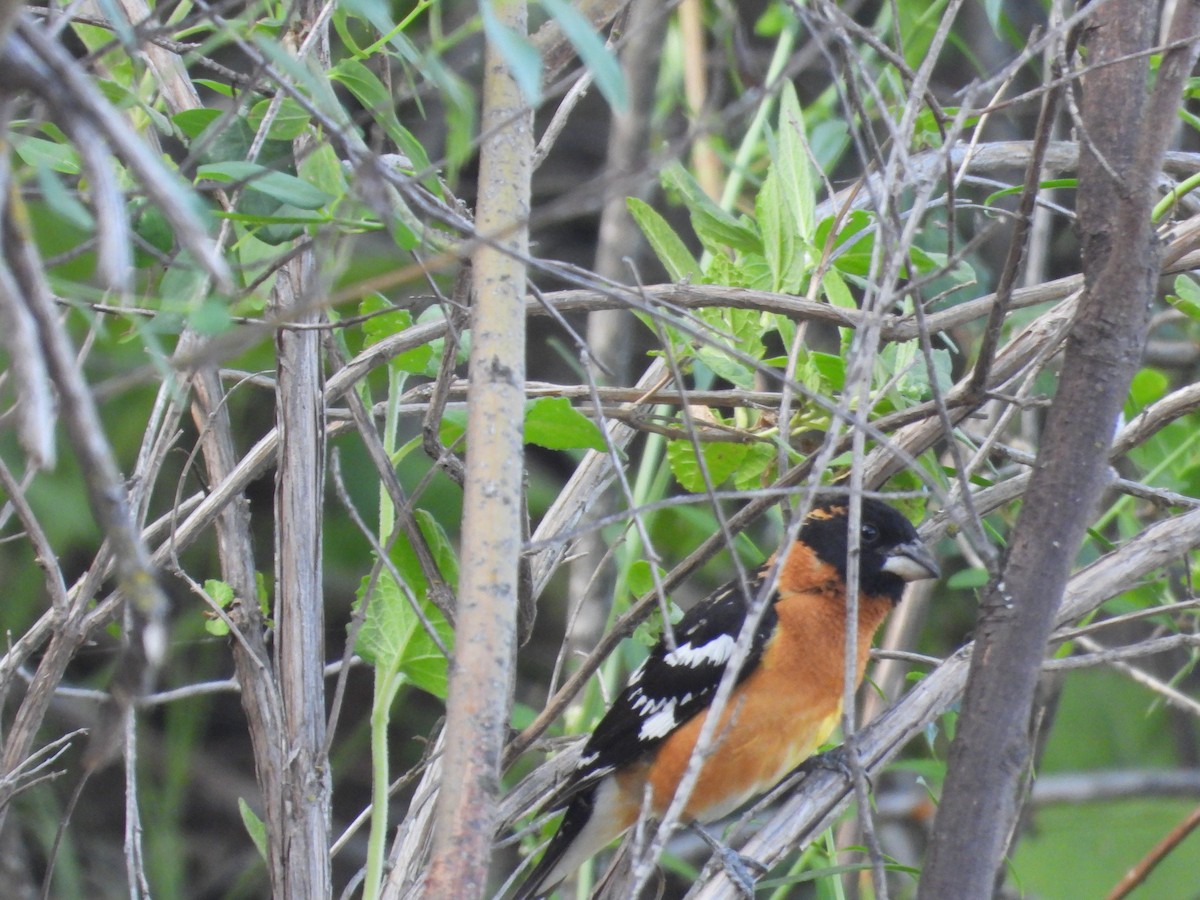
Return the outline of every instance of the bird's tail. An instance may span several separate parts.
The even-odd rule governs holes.
[[[573,799],[568,806],[562,821],[541,859],[517,890],[510,900],[532,900],[545,896],[569,876],[588,859],[624,832],[636,817],[622,816],[614,803],[616,791],[611,779],[606,779]]]
[[[562,864],[572,841],[569,837],[565,838],[561,827],[549,843],[541,859],[534,867],[513,895],[511,900],[532,900],[545,896],[572,871]]]

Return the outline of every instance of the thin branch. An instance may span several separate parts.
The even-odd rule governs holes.
[[[996,291],[996,300],[990,311],[983,337],[978,350],[969,389],[976,392],[984,390],[988,382],[988,373],[1000,340],[1001,330],[1008,311],[1032,224],[1042,167],[1050,139],[1054,119],[1057,113],[1060,90],[1050,90],[1044,95],[1035,132],[1034,145],[1027,164],[1022,191],[1006,259],[1002,267]]]
[[[1090,637],[1080,634],[1075,639],[1079,645],[1090,651],[1097,661],[1108,665],[1162,697],[1167,703],[1194,716],[1200,717],[1200,703],[1186,694],[1148,673],[1123,660],[1139,655],[1136,650],[1147,645],[1153,646],[1152,641],[1126,648],[1106,648]],[[1174,641],[1170,638],[1159,639],[1174,646],[1185,644],[1195,647],[1194,635],[1176,635]],[[1070,663],[1070,658],[1059,662]]]
[[[1113,648],[1105,648],[1092,641],[1085,641],[1081,635],[1075,638],[1092,652],[1085,654],[1049,660],[1042,664],[1045,671],[1065,671],[1102,665],[1108,665],[1183,648],[1200,648],[1200,635],[1190,634],[1178,634],[1165,637],[1145,640],[1131,645]],[[1180,692],[1172,691],[1168,698],[1169,702],[1177,703],[1190,700]],[[1194,715],[1200,715],[1200,703],[1188,702],[1182,708]],[[1155,679],[1156,686],[1163,686]]]
[[[50,292],[27,222],[15,219],[9,210],[4,221],[4,240],[15,277],[21,285],[24,300],[37,329],[41,350],[59,395],[63,421],[83,474],[91,511],[106,536],[115,559],[119,586],[131,615],[128,639],[112,680],[112,705],[93,734],[88,759],[89,768],[101,765],[119,746],[125,717],[132,702],[147,690],[165,651],[165,617],[167,601],[156,580],[148,552],[135,521],[128,494],[92,396],[50,298]]]
[[[1128,895],[1137,887],[1143,883],[1157,865],[1194,831],[1200,826],[1200,805],[1194,809],[1153,848],[1127,873],[1106,897],[1106,900],[1120,900]]]

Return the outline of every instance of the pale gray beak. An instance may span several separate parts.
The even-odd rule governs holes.
[[[940,568],[936,560],[926,545],[918,539],[894,547],[889,553],[882,567],[883,571],[892,573],[907,582],[940,577]]]

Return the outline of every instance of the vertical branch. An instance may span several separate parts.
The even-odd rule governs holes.
[[[432,858],[424,896],[465,898],[481,896],[485,888],[492,841],[501,754],[506,730],[515,655],[522,503],[525,322],[524,294],[533,146],[532,116],[499,50],[489,42],[485,58],[481,158],[477,230],[496,242],[480,248],[472,259],[476,301],[472,309],[466,473],[458,627],[449,688],[443,782],[437,804]],[[522,0],[495,3],[495,14],[506,27],[524,35],[527,12]]]
[[[281,689],[286,766],[283,799],[287,832],[285,839],[285,885],[281,896],[301,898],[325,898],[332,894],[329,848],[331,782],[326,751],[326,713],[324,689],[324,616],[322,582],[322,500],[325,464],[324,427],[324,389],[319,330],[284,326],[275,335],[277,359],[276,407],[279,448],[275,501],[277,664]],[[272,297],[273,312],[285,321],[301,326],[318,322],[323,314],[308,301],[318,290],[316,260],[311,248],[301,251],[280,270]],[[316,3],[299,4],[299,19],[288,39],[304,34],[298,56],[316,45],[318,58],[328,59],[328,48]],[[301,159],[315,138],[309,133],[295,140],[295,155]]]
[[[277,361],[277,425],[280,436],[275,502],[276,530],[276,592],[278,640],[278,669],[282,692],[287,773],[284,801],[288,824],[285,897],[324,897],[330,895],[329,832],[330,779],[325,753],[324,638],[321,549],[322,487],[324,474],[323,407],[319,331],[281,328],[276,337]],[[315,275],[312,255],[305,252],[281,271],[273,299],[277,314],[300,308]],[[297,324],[319,319],[319,313],[298,312]]]
[[[215,529],[222,576],[237,599],[228,612],[240,632],[240,639],[230,640],[242,703],[247,719],[263,806],[263,818],[267,834],[267,870],[273,896],[281,896],[284,888],[286,820],[283,793],[286,753],[283,737],[281,696],[265,644],[263,617],[258,605],[248,500],[240,493],[218,514]],[[222,484],[236,468],[237,459],[228,411],[221,398],[221,384],[215,367],[206,366],[192,376],[193,416],[198,430],[209,484]],[[190,353],[200,341],[190,332],[181,342],[181,349]]]
[[[1060,384],[1050,411],[1039,455],[1001,574],[983,596],[965,700],[919,897],[991,897],[994,880],[1016,820],[1018,787],[1029,758],[1028,719],[1047,641],[1075,556],[1104,483],[1107,458],[1121,406],[1140,358],[1160,264],[1151,220],[1155,175],[1159,172],[1182,84],[1196,58],[1197,2],[1177,5],[1170,38],[1181,42],[1165,53],[1153,94],[1147,99],[1148,50],[1154,38],[1156,21],[1137,0],[1116,0],[1095,8],[1087,35],[1089,69],[1083,80],[1083,121],[1087,138],[1081,151],[1078,216],[1083,251],[1085,290],[1067,342]]]

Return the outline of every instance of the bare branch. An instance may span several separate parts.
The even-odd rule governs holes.
[[[1028,721],[1044,645],[1077,548],[1104,483],[1106,450],[1144,344],[1147,315],[1159,269],[1150,214],[1153,203],[1153,173],[1158,171],[1184,72],[1189,71],[1199,45],[1189,50],[1186,65],[1175,64],[1173,78],[1161,73],[1149,106],[1145,102],[1147,63],[1139,58],[1105,66],[1109,61],[1147,48],[1153,40],[1154,21],[1140,16],[1141,5],[1116,1],[1095,8],[1089,26],[1089,59],[1100,67],[1090,70],[1084,82],[1084,118],[1092,140],[1081,159],[1079,208],[1086,286],[1067,344],[1063,372],[1027,494],[1011,540],[1004,569],[982,598],[978,630],[981,651],[972,657],[971,674],[929,855],[919,887],[919,898],[988,895],[1017,814],[1017,785],[1029,758],[1028,734],[1012,724]],[[1196,32],[1196,7],[1186,4],[1176,9],[1177,25],[1187,36]],[[1107,173],[1113,166],[1120,174],[1116,184]]]
[[[429,872],[423,886],[425,897],[481,897],[486,886],[501,758],[511,696],[516,644],[520,543],[523,527],[523,423],[525,363],[525,318],[522,302],[526,273],[522,260],[527,248],[532,154],[532,116],[500,48],[489,40],[485,53],[482,127],[487,137],[481,150],[480,195],[476,226],[480,234],[495,235],[512,250],[506,254],[484,245],[473,255],[474,297],[469,375],[471,388],[467,428],[468,456],[463,501],[463,561],[459,589],[459,636],[450,677],[443,765],[453,776],[441,782]],[[525,34],[527,11],[523,0],[494,4],[496,18],[507,28]]]

